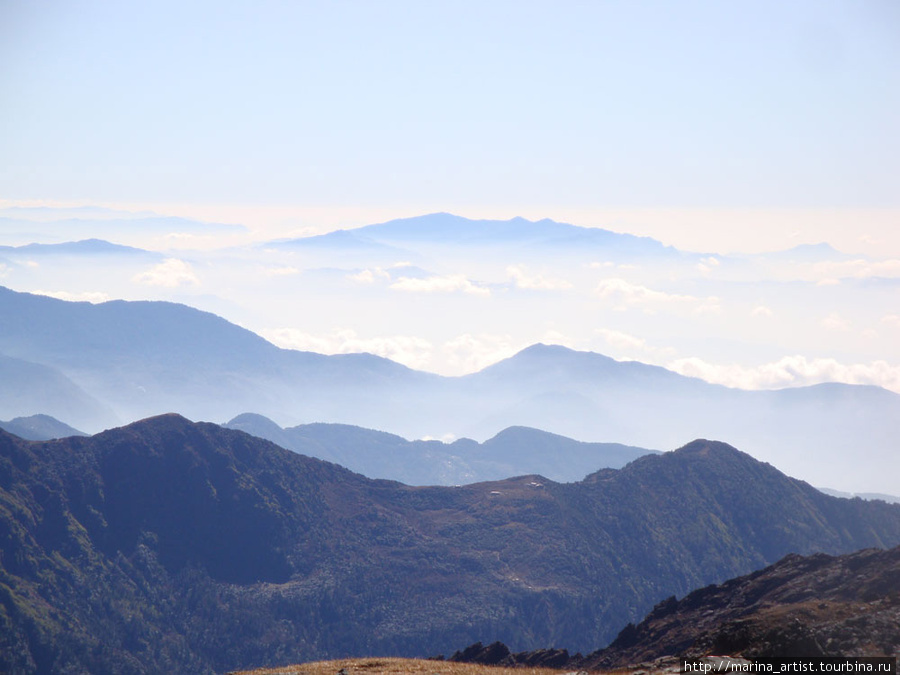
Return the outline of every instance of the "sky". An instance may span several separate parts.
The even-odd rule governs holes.
[[[644,360],[737,386],[783,386],[830,378],[900,388],[900,297],[894,281],[900,274],[900,5],[891,0],[510,2],[57,2],[0,0],[0,209],[18,206],[98,206],[243,225],[247,230],[130,241],[123,232],[112,240],[162,251],[166,259],[138,270],[110,270],[106,277],[50,271],[35,260],[0,267],[0,284],[75,299],[168,299],[215,311],[283,345],[330,352],[370,350],[420,368],[451,374],[471,371],[539,340]],[[479,266],[475,261],[426,260],[430,282],[403,282],[401,260],[356,261],[327,284],[316,271],[325,262],[274,256],[262,262],[235,253],[227,272],[214,251],[434,212],[450,212],[473,218],[542,218],[648,236],[710,257],[683,269],[639,270],[598,258],[577,269],[510,258]],[[794,265],[760,261],[747,268],[722,256],[775,251],[823,241],[852,257]],[[425,287],[435,316],[416,324]],[[23,244],[6,233],[1,245]]]
[[[280,208],[286,224],[317,228],[437,211],[468,215],[546,217],[610,226],[691,232],[685,212],[761,212],[759,229],[779,233],[770,213],[787,210],[805,234],[806,218],[828,211],[847,228],[856,210],[875,210],[874,220],[896,222],[900,157],[900,8],[891,0],[770,2],[236,2],[32,2],[5,0],[0,5],[0,197],[7,200],[154,206],[235,217],[231,221],[265,220]],[[745,228],[698,216],[695,229],[728,230],[738,243]]]

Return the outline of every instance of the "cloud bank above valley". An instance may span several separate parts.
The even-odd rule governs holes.
[[[370,352],[419,370],[454,376],[476,372],[538,342],[658,365],[682,374],[731,387],[754,389],[792,387],[831,381],[875,385],[900,392],[900,320],[896,302],[900,284],[900,267],[893,257],[850,256],[830,246],[801,247],[765,254],[730,254],[668,250],[661,256],[651,240],[644,249],[623,252],[612,245],[538,243],[514,234],[499,245],[449,243],[441,240],[415,244],[367,227],[346,231],[367,243],[313,239],[257,240],[216,249],[158,247],[158,231],[144,229],[133,214],[120,214],[119,222],[132,222],[132,231],[120,227],[121,241],[157,246],[154,250],[81,248],[76,255],[64,247],[9,247],[1,252],[5,286],[72,301],[143,300],[166,299],[213,312],[254,331],[279,347],[329,354]],[[39,218],[9,208],[18,218],[0,223],[0,230],[28,226],[53,231],[52,208],[43,208]],[[400,222],[428,229],[431,215]],[[188,220],[189,230],[203,235],[204,222]],[[82,219],[77,236],[87,235],[93,221]],[[486,221],[485,228],[505,228],[507,221]],[[165,241],[179,241],[175,229]]]
[[[509,1],[444,5],[390,1],[373,6],[337,3],[159,3],[141,9],[108,0],[46,10],[15,0],[0,7],[0,87],[13,94],[0,110],[0,284],[73,301],[170,300],[214,312],[286,348],[335,353],[370,351],[415,368],[454,376],[473,372],[540,341],[652,363],[732,387],[786,387],[834,379],[897,388],[900,341],[900,204],[898,200],[900,85],[899,13],[888,3],[699,2],[680,7],[653,2],[525,4]],[[448,211],[472,220],[444,216],[410,239],[410,218]],[[94,243],[72,250],[65,243],[96,238],[140,250],[108,250]],[[481,218],[507,224],[476,246]],[[459,225],[465,232],[450,241],[432,237]],[[548,230],[546,218],[584,228]]]

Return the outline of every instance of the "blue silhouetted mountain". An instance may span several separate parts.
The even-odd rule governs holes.
[[[446,213],[435,213],[370,225],[350,230],[340,230],[327,234],[275,243],[276,247],[323,246],[351,248],[386,246],[419,250],[423,247],[436,246],[493,247],[500,246],[509,247],[513,250],[552,250],[570,249],[583,252],[587,250],[601,251],[626,257],[645,256],[680,256],[680,252],[651,238],[613,232],[605,229],[582,227],[548,220],[532,221],[522,218],[506,220],[474,220]]]
[[[84,391],[108,405],[123,419],[137,419],[173,408],[201,419],[228,419],[252,407],[275,417],[302,417],[348,422],[355,421],[355,410],[361,410],[366,420],[391,406],[391,392],[395,386],[408,395],[409,388],[437,380],[436,376],[417,372],[383,358],[363,353],[334,356],[280,349],[253,333],[212,314],[174,303],[112,301],[99,304],[63,301],[48,297],[16,292],[0,287],[0,355],[41,364],[62,373]],[[30,409],[16,411],[15,415],[46,413],[61,417],[88,431],[98,430],[97,420],[83,415],[59,414],[37,403]]]
[[[7,418],[25,417],[37,414],[46,414],[60,419],[75,420],[89,428],[104,428],[121,422],[111,408],[89,394],[59,370],[53,367],[0,354],[0,415]],[[7,315],[4,320],[12,320]]]
[[[469,439],[459,439],[449,443],[433,440],[408,440],[396,435],[349,425],[314,423],[284,429],[262,415],[246,413],[238,416],[223,426],[244,431],[300,453],[339,464],[368,477],[396,480],[411,485],[454,485],[501,479],[515,474],[540,474],[558,482],[574,482],[601,468],[619,468],[636,458],[655,451],[613,443],[587,443],[527,427],[510,427],[482,443]]]
[[[0,428],[23,439],[39,441],[76,436],[85,436],[86,434],[48,415],[37,414],[26,417],[19,417],[6,421],[0,421]]]
[[[411,487],[389,481],[367,479],[339,466],[293,453],[244,433],[166,415],[87,437],[32,443],[0,431],[0,617],[0,671],[15,673],[216,673],[341,656],[445,654],[477,640],[501,640],[516,651],[557,644],[584,652],[608,643],[627,622],[636,622],[662,599],[756,570],[790,553],[839,552],[900,544],[900,506],[830,497],[725,444],[698,440],[677,451],[640,457],[619,470],[603,469],[576,483],[558,484],[536,474],[458,487]]]
[[[49,256],[53,255],[78,256],[111,256],[115,255],[130,256],[142,256],[150,258],[162,258],[162,254],[128,246],[116,244],[100,239],[88,239],[84,240],[53,244],[44,244],[34,243],[15,247],[7,246],[0,246],[0,253],[11,256],[25,255],[30,256]]]

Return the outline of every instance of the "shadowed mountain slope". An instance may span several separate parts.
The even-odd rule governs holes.
[[[0,670],[28,673],[75,672],[206,672],[356,654],[429,655],[480,639],[501,640],[517,649],[561,643],[583,650],[608,642],[622,625],[643,615],[661,598],[756,569],[790,552],[839,551],[900,544],[900,506],[829,497],[722,443],[697,441],[675,452],[641,457],[620,470],[604,469],[577,483],[561,485],[535,475],[458,487],[416,487],[365,478],[333,464],[301,456],[244,433],[167,414],[90,437],[30,443],[0,431]]]
[[[485,646],[481,641],[453,654],[449,660],[487,665],[518,666],[551,665],[558,668],[598,671],[625,669],[654,673],[677,672],[674,658],[695,660],[715,654],[747,659],[768,658],[788,659],[898,656],[900,652],[900,546],[889,550],[867,549],[841,556],[818,554],[810,556],[790,555],[759,571],[691,592],[679,601],[673,596],[659,603],[638,625],[628,624],[610,646],[582,657],[559,648],[512,653],[506,645],[498,642]]]
[[[673,597],[661,603],[637,626],[629,625],[609,647],[587,656],[578,667],[607,669],[668,656],[695,658],[711,654],[726,654],[751,658],[771,658],[885,656],[900,654],[900,547],[886,551],[871,549],[836,557],[820,554],[806,557],[791,555],[760,571],[716,585],[696,590],[679,601]]]

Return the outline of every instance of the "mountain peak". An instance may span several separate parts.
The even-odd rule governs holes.
[[[675,454],[689,456],[731,455],[739,454],[743,455],[745,454],[725,442],[703,439],[696,439],[672,452]]]

